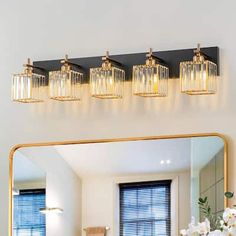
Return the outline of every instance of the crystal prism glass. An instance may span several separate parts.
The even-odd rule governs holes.
[[[198,62],[191,61],[181,62],[180,65],[180,76],[181,88],[181,92],[191,95],[212,94],[216,93],[217,89],[217,65],[214,63],[208,60],[203,60],[205,61],[196,61]]]
[[[122,98],[123,94],[125,75],[125,71],[119,68],[113,66],[110,68],[105,68],[101,67],[97,68],[91,68],[90,71],[90,84],[92,98],[93,97],[104,99],[109,99]]]
[[[73,70],[63,71],[59,70],[61,71],[53,71],[49,72],[49,97],[52,99],[60,101],[73,101],[80,100],[81,98],[81,85],[83,77],[83,73],[78,72]]]
[[[136,95],[146,97],[163,97],[167,96],[168,92],[168,86],[169,70],[168,68],[164,66],[159,64],[156,64],[152,66],[150,65],[139,65],[133,66],[133,79],[132,86],[133,94]]]
[[[12,84],[12,100],[17,102],[28,103],[43,102],[45,98],[46,79],[45,76],[33,73],[24,73],[20,74],[17,74],[13,75]]]

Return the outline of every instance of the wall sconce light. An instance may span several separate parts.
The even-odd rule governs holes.
[[[153,52],[151,48],[150,51],[146,56],[147,57],[146,64],[147,65],[137,65],[133,66],[133,79],[132,84],[133,94],[136,95],[144,97],[163,97],[167,96],[168,92],[168,88],[169,68],[164,65],[162,60],[153,55]]]
[[[43,88],[45,88],[46,84],[46,79],[44,75],[38,74],[33,71],[35,69],[43,70],[40,68],[32,65],[30,59],[28,59],[27,63],[23,65],[25,68],[24,72],[20,74],[15,74],[13,75],[12,84],[12,100],[16,102],[27,103],[43,102],[44,100],[45,92],[44,94]]]
[[[14,188],[12,190],[13,196],[16,196],[20,194],[20,191],[18,189]]]
[[[48,207],[44,208],[40,208],[40,212],[43,214],[55,213],[56,214],[62,214],[63,213],[63,209],[54,207],[55,208],[51,208]]]
[[[209,57],[201,52],[200,49],[200,44],[198,44],[198,46],[196,50],[194,50],[195,56],[194,54],[193,61],[189,61],[181,62],[180,65],[180,74],[181,92],[184,93],[191,95],[212,94],[216,93],[217,85],[217,65],[211,61]]]
[[[123,89],[125,77],[125,71],[119,67],[122,65],[118,62],[113,60],[109,57],[109,53],[107,51],[106,56],[102,57],[102,67],[96,68],[91,68],[90,71],[90,81],[91,93],[92,97],[104,99],[111,99],[122,98],[123,94]]]
[[[83,77],[83,73],[73,70],[72,68],[76,67],[80,70],[80,66],[76,64],[72,63],[68,60],[68,56],[66,55],[64,60],[61,61],[62,65],[61,70],[57,71],[50,71],[49,74],[49,97],[52,99],[60,101],[73,101],[80,100],[81,98],[81,85]]]

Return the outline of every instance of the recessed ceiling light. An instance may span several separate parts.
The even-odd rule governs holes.
[[[164,164],[164,160],[162,160],[161,159],[160,164]]]
[[[170,164],[172,162],[170,160],[166,160],[166,164]]]

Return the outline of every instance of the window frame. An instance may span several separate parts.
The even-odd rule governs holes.
[[[19,195],[16,196],[19,196],[34,195],[45,195],[45,208],[46,206],[46,190],[45,188],[42,188],[38,189],[20,189],[19,191]],[[44,229],[45,235],[46,236],[46,218],[44,215],[45,220],[45,224],[43,225],[45,230]],[[14,224],[12,229],[13,231],[13,233],[15,236],[14,232],[15,230],[24,229],[22,228],[16,228],[15,229]],[[13,202],[13,207],[14,207],[14,203]],[[14,198],[13,196],[13,200],[14,202]],[[13,209],[14,212],[14,208]],[[14,215],[13,216],[14,218]],[[31,228],[32,230],[32,227]]]
[[[168,236],[170,236],[172,233],[172,223],[171,225],[172,217],[172,201],[171,197],[172,193],[172,189],[173,179],[171,178],[166,178],[168,179],[161,180],[141,181],[130,182],[124,183],[125,182],[121,183],[118,184],[119,192],[119,236],[124,236],[124,234],[122,228],[123,223],[122,220],[123,213],[122,212],[122,201],[123,197],[122,194],[124,193],[124,189],[130,189],[135,188],[133,189],[144,188],[142,189],[155,187],[162,186],[167,186],[168,190],[167,196],[168,198],[168,211],[169,217],[167,217],[168,224],[169,228]],[[140,222],[137,219],[136,223]],[[154,234],[151,235],[154,236]]]

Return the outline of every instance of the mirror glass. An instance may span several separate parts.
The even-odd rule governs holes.
[[[13,236],[66,236],[101,236],[105,235],[110,236],[162,236],[179,235],[180,230],[187,227],[193,215],[197,222],[205,217],[198,205],[199,198],[206,199],[211,209],[211,213],[216,216],[220,215],[224,209],[225,203],[224,195],[226,179],[225,167],[226,161],[226,153],[224,145],[224,140],[217,136],[201,137],[179,138],[97,143],[36,147],[22,148],[15,152],[13,163],[13,203]]]

